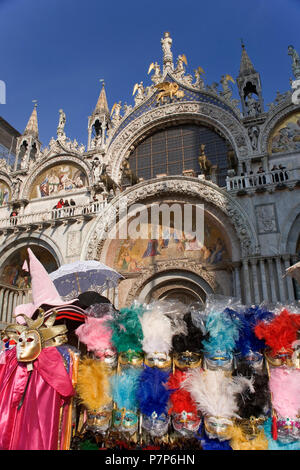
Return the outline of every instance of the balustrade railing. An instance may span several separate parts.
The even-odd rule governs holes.
[[[272,171],[253,174],[247,174],[239,176],[232,176],[234,177],[227,176],[226,181],[226,186],[228,191],[243,190],[251,188],[263,187],[269,185],[278,185],[288,183],[297,180],[297,173],[293,170],[283,169],[281,170],[274,170]]]
[[[77,218],[82,216],[91,215],[95,215],[101,213],[105,208],[107,204],[107,200],[102,202],[94,202],[84,205],[80,205],[64,207],[57,209],[46,210],[37,212],[20,214],[15,216],[9,216],[5,218],[0,219],[0,229],[13,228],[19,226],[31,225],[45,222],[49,222],[49,223],[57,221],[59,219],[64,219]]]

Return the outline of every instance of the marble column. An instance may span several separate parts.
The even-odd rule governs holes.
[[[250,304],[252,303],[251,298],[251,293],[250,282],[249,273],[248,260],[243,260],[243,270],[244,290],[244,301],[246,304]]]
[[[286,299],[285,291],[283,282],[283,278],[281,262],[281,257],[277,257],[276,260],[276,265],[278,278],[279,288],[280,297],[280,301],[284,302]]]
[[[257,274],[257,259],[252,259],[250,261],[251,267],[251,271],[253,283],[254,292],[253,290],[254,303],[259,305],[260,301],[260,296],[258,283]]]
[[[240,268],[239,266],[235,266],[233,271],[234,283],[235,288],[234,293],[235,297],[239,298],[240,299],[242,298],[240,276]]]
[[[269,282],[271,290],[271,299],[274,303],[275,302],[278,300],[279,300],[276,292],[276,287],[275,283],[274,274],[273,260],[274,259],[270,258],[266,261],[268,261],[269,275]]]
[[[292,301],[295,300],[294,289],[292,279],[290,276],[287,276],[283,279],[285,279],[287,287],[288,295],[288,301]],[[284,264],[285,270],[291,266],[290,260],[290,256],[289,255],[284,257]]]
[[[268,301],[269,299],[267,285],[266,272],[265,268],[265,264],[264,259],[260,259],[259,262],[260,269],[261,275],[261,280],[262,294],[263,298],[262,301]]]

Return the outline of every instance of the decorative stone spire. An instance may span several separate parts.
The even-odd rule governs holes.
[[[15,170],[20,169],[28,169],[30,165],[34,163],[38,153],[40,152],[41,144],[39,141],[38,125],[37,112],[37,104],[36,100],[33,100],[34,104],[34,108],[23,133],[20,137],[17,138],[16,151]]]
[[[257,73],[256,72],[252,63],[245,48],[245,46],[243,42],[242,43],[242,53],[240,67],[240,71],[239,75],[249,75],[255,73]]]
[[[106,96],[104,80],[102,79],[99,81],[102,82],[102,86],[98,100],[95,108],[92,114],[89,118],[88,125],[88,150],[99,149],[103,148],[105,144],[107,136],[107,131],[111,126],[111,122],[109,109]]]
[[[104,114],[108,116],[110,115],[109,111],[105,89],[105,84],[103,80],[102,82],[102,86],[98,100],[93,114]]]
[[[31,136],[35,139],[38,139],[38,129],[37,110],[37,104],[36,100],[33,101],[35,102],[34,107],[32,113],[29,119],[23,134],[23,136]]]
[[[263,102],[261,82],[259,73],[255,69],[252,62],[249,57],[244,44],[242,40],[242,52],[240,66],[240,71],[238,76],[236,80],[240,95],[243,113],[244,117],[250,117],[254,118],[263,112]]]

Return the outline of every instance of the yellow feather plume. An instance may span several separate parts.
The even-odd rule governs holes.
[[[76,389],[82,403],[91,411],[96,410],[108,404],[111,400],[109,388],[109,377],[107,369],[104,363],[98,360],[86,358],[80,361],[78,372],[78,380]]]
[[[231,436],[230,445],[233,450],[268,450],[268,441],[265,435],[263,430],[259,430],[255,437],[252,439],[247,438],[242,429],[238,426],[233,426],[231,430]]]

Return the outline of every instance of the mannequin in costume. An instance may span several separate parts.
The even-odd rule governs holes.
[[[4,342],[14,342],[17,346],[3,351],[0,363],[0,449],[46,450],[68,449],[70,445],[72,430],[74,424],[73,403],[74,388],[76,384],[79,356],[79,352],[68,344],[67,329],[66,325],[57,323],[58,314],[54,309],[44,313],[40,306],[63,308],[67,310],[71,305],[61,299],[46,270],[28,247],[29,267],[25,261],[23,268],[30,271],[33,303],[16,306],[14,314],[18,322],[8,326],[1,335]],[[20,432],[21,428],[27,432]]]
[[[72,412],[71,400],[74,393],[74,386],[76,382],[78,357],[70,351],[61,353],[61,345],[67,341],[66,334],[66,327],[62,325],[53,325],[56,317],[53,313],[46,318],[45,313],[41,311],[36,321],[24,316],[25,325],[10,325],[3,334],[4,340],[11,336],[14,328],[17,345],[10,350],[4,351],[5,359],[0,362],[0,450],[49,450],[68,449],[70,444]]]

